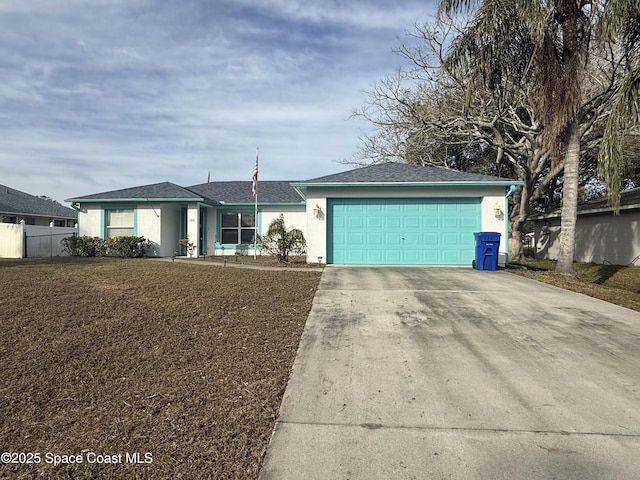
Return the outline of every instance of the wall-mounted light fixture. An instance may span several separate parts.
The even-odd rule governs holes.
[[[496,202],[493,207],[494,213],[496,217],[498,217],[502,215],[502,209],[501,205],[497,202]]]
[[[322,210],[320,206],[317,203],[313,209],[313,215],[318,218],[322,215]]]

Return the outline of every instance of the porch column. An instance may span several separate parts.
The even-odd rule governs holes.
[[[189,242],[193,244],[194,248],[192,256],[197,258],[199,249],[199,204],[196,203],[192,204],[188,204],[187,211],[187,224],[186,229]]]

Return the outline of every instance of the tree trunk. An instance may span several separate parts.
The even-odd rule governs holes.
[[[570,127],[570,132],[568,141],[566,145],[565,154],[564,180],[563,182],[561,216],[561,230],[559,240],[559,246],[558,261],[556,267],[556,272],[576,274],[573,268],[573,264],[575,249],[575,242],[579,178],[578,177],[580,157],[580,127],[578,122],[574,121]]]
[[[509,262],[518,262],[522,261],[524,257],[522,241],[521,242],[522,234],[522,228],[523,223],[517,222],[514,226],[514,224],[510,227],[508,243],[509,253]]]
[[[530,191],[528,187],[528,179],[519,179],[524,180],[525,184],[517,189],[513,197],[515,202],[514,208],[510,211],[509,220],[509,240],[508,244],[509,252],[509,261],[514,261],[518,262],[524,260],[524,254],[522,240],[522,231],[528,214],[530,197]]]

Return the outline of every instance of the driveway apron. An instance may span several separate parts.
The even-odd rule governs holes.
[[[461,268],[396,267],[327,267],[323,274],[303,335],[260,476],[260,480],[483,479],[640,479],[640,313],[501,271],[479,271]]]

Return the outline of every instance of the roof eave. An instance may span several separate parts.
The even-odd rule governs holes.
[[[77,218],[73,211],[69,213],[65,213],[64,215],[60,215],[53,212],[47,213],[40,213],[26,212],[6,210],[1,210],[2,214],[14,215],[27,216],[39,217],[62,218],[66,218],[73,219]]]
[[[579,210],[577,212],[577,216],[585,215],[605,213],[612,213],[614,212],[613,208],[609,207],[605,207],[603,208],[599,208]],[[528,220],[540,220],[553,218],[557,218],[561,217],[561,211],[555,211],[545,214],[540,214],[527,217]],[[633,204],[629,205],[620,206],[619,209],[621,211],[640,209],[640,204]]]
[[[258,202],[258,207],[263,206],[304,206],[307,202],[303,200],[299,202]],[[220,202],[220,205],[226,207],[251,206],[255,206],[255,202]]]
[[[194,198],[139,198],[116,198],[115,199],[95,198],[90,199],[84,198],[75,198],[65,199],[65,202],[72,203],[125,203],[123,202],[132,203],[146,202],[145,203],[155,202],[153,203],[162,202],[211,202],[211,200],[200,197]]]
[[[480,186],[484,187],[488,186],[497,187],[519,186],[525,183],[521,181],[511,180],[506,181],[445,181],[423,182],[343,182],[339,183],[335,182],[319,182],[309,183],[305,182],[293,183],[290,185],[300,193],[301,189],[324,187],[342,188],[347,187],[434,187],[438,186],[443,187],[471,187]]]

